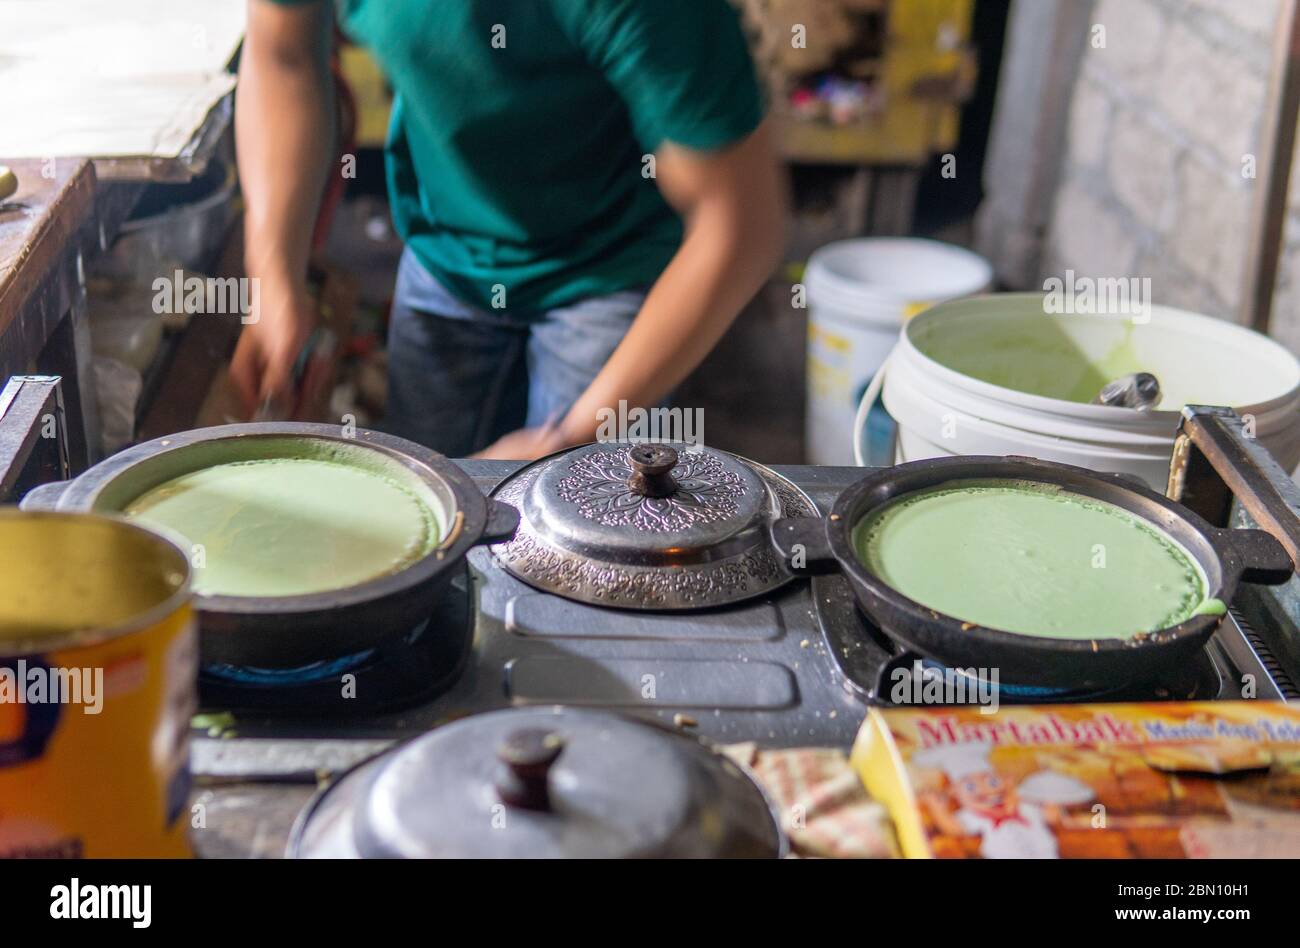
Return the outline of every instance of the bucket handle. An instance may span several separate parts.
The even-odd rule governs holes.
[[[857,466],[866,467],[867,465],[863,448],[863,438],[869,412],[881,392],[888,367],[898,347],[897,343],[891,349],[870,381],[859,403],[852,430],[854,459]]]

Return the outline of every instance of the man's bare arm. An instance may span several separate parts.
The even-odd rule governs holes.
[[[247,32],[241,55],[235,115],[238,164],[245,205],[245,259],[248,275],[261,280],[257,321],[245,328],[237,348],[231,374],[248,410],[287,387],[290,368],[310,328],[313,310],[305,287],[311,234],[334,153],[335,109],[329,63],[333,9],[329,1],[282,7],[265,0],[249,0]]]
[[[598,411],[626,400],[630,406],[652,407],[682,382],[702,361],[778,264],[784,247],[787,206],[787,184],[766,123],[748,137],[725,150],[706,154],[667,144],[656,155],[656,179],[663,195],[685,220],[685,237],[679,250],[654,285],[627,334],[593,382],[554,431],[511,434],[483,454],[487,456],[536,456],[566,445],[592,441],[599,424]]]
[[[653,286],[631,328],[598,375],[562,421],[554,428],[522,430],[508,434],[478,456],[529,460],[568,445],[593,441],[600,422],[597,412],[626,400],[630,406],[650,407],[658,403],[697,367],[779,263],[784,246],[788,202],[786,181],[766,123],[741,142],[716,153],[696,152],[669,144],[656,153],[656,179],[663,195],[686,220],[685,239],[670,263]]]
[[[777,265],[784,248],[787,202],[785,181],[766,124],[738,144],[717,153],[698,153],[669,144],[656,157],[657,181],[664,196],[685,219],[685,239],[673,259],[652,288],[627,335],[561,426],[568,441],[590,441],[598,425],[597,411],[625,399],[630,405],[653,406],[680,384],[706,356]]]

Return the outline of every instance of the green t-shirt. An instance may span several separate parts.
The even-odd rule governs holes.
[[[349,36],[372,51],[397,92],[387,148],[388,180],[395,226],[426,268],[465,302],[489,307],[500,284],[509,310],[537,310],[653,282],[681,243],[682,225],[645,173],[645,157],[667,141],[696,150],[717,150],[749,134],[762,119],[761,97],[736,13],[724,0],[337,0],[341,26]]]

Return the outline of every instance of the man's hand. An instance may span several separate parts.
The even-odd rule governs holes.
[[[230,372],[249,416],[269,398],[282,414],[289,409],[291,369],[314,324],[314,307],[305,289],[312,230],[334,153],[334,88],[329,67],[333,22],[333,5],[320,1],[286,6],[264,0],[249,0],[246,35],[240,58],[239,82],[235,106],[236,142],[240,181],[245,203],[245,264],[249,277],[260,280],[258,320],[244,327]]]
[[[531,461],[553,453],[569,446],[559,428],[553,425],[519,429],[504,436],[482,451],[472,456],[478,459],[513,460]]]
[[[293,366],[316,321],[315,306],[305,289],[270,292],[262,296],[256,321],[243,328],[230,368],[230,377],[240,397],[246,417],[252,417],[261,405],[268,403],[274,407],[276,416],[290,412],[294,398],[290,377]]]

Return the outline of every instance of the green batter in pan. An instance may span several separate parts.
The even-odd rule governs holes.
[[[1074,639],[1122,638],[1175,626],[1202,610],[1224,609],[1221,602],[1207,599],[1206,577],[1191,556],[1175,540],[1146,521],[1110,503],[1039,483],[991,480],[962,483],[916,492],[887,504],[859,522],[852,537],[860,560],[878,577],[914,601],[961,620],[1021,634]]]
[[[434,548],[440,536],[439,522],[428,504],[410,488],[374,470],[320,457],[281,457],[223,463],[193,471],[159,485],[129,503],[124,511],[130,518],[177,533],[193,544],[195,590],[206,595],[278,597],[344,588],[402,570]]]

